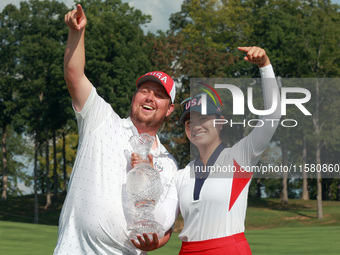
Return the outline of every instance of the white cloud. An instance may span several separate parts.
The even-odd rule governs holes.
[[[180,11],[181,5],[184,0],[173,0],[169,1],[153,0],[145,0],[141,1],[135,0],[123,0],[123,2],[128,2],[130,6],[141,10],[144,14],[148,14],[152,16],[152,20],[147,26],[147,31],[155,32],[159,30],[165,31],[169,29],[169,19],[171,14]]]

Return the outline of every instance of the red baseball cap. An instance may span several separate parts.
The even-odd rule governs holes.
[[[163,85],[167,93],[171,99],[171,102],[174,103],[176,91],[175,87],[175,83],[171,77],[167,74],[163,72],[159,71],[151,71],[153,72],[149,72],[137,79],[136,84],[137,88],[138,87],[143,83],[147,81],[153,81]]]

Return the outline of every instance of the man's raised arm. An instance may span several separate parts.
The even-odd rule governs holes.
[[[69,11],[65,16],[65,23],[69,28],[68,40],[65,51],[64,60],[64,78],[66,82],[69,92],[72,98],[73,104],[76,111],[80,111],[83,107],[87,99],[90,94],[92,87],[90,82],[85,75],[84,71],[85,65],[85,44],[84,40],[85,34],[85,27],[87,23],[87,20],[85,15],[80,4],[78,4],[76,10]]]

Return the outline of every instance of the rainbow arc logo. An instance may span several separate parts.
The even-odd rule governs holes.
[[[199,89],[203,91],[211,97],[211,98],[214,102],[216,107],[219,108],[219,106],[218,106],[214,96],[213,95],[208,89],[209,89],[215,94],[219,101],[221,106],[223,106],[222,101],[219,95],[215,89],[211,86],[202,82],[196,82],[201,85],[199,88]]]

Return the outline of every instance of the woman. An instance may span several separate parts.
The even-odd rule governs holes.
[[[226,148],[222,143],[220,137],[222,125],[215,125],[213,120],[223,118],[218,107],[206,97],[207,115],[201,115],[200,94],[194,98],[187,100],[179,121],[184,124],[187,137],[197,148],[199,152],[199,156],[178,173],[176,182],[179,201],[179,208],[184,220],[184,226],[179,236],[182,241],[180,255],[189,254],[252,254],[249,245],[244,236],[244,222],[246,213],[248,190],[252,173],[243,171],[246,167],[255,165],[271,140],[277,125],[278,121],[263,121],[264,125],[255,127],[250,134],[230,148]],[[278,106],[274,113],[264,117],[270,119],[280,119],[279,93],[273,70],[268,57],[263,49],[256,47],[239,47],[238,49],[247,53],[245,60],[256,65],[260,68],[263,89],[265,108],[270,108],[274,97]],[[206,170],[220,168],[224,166],[233,170],[227,175],[222,176],[215,172]]]

